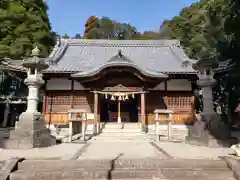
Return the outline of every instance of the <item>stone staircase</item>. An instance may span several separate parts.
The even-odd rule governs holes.
[[[148,180],[152,179],[167,180],[235,180],[233,173],[228,167],[224,160],[215,160],[171,159],[118,159],[116,160],[26,160],[18,163],[17,169],[10,174],[9,180],[55,180],[53,179],[62,180],[76,180],[80,179],[103,180],[117,179],[121,180],[140,179]]]
[[[123,124],[113,123],[105,123],[107,124],[102,124],[101,131],[101,133],[93,138],[95,140],[104,140],[108,141],[115,140],[143,140],[143,139],[145,135],[140,132],[140,127],[138,123],[127,123]]]

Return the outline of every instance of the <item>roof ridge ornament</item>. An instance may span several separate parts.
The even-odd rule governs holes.
[[[122,60],[123,58],[122,50],[118,50],[118,55]]]
[[[31,56],[32,56],[35,57],[33,56],[38,57],[40,55],[40,51],[37,45],[32,51]]]

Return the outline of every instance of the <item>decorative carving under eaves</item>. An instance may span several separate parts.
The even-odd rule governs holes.
[[[143,91],[143,89],[139,87],[128,87],[121,85],[123,84],[118,84],[118,85],[111,87],[106,87],[101,91],[108,92],[130,92]]]

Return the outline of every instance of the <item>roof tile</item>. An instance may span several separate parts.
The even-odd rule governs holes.
[[[192,62],[186,55],[183,50],[180,46],[178,40],[96,40],[74,39],[67,40],[69,41],[64,40],[57,48],[55,47],[53,52],[50,56],[50,64],[52,64],[46,72],[55,71],[62,71],[81,72],[84,74],[88,73],[92,73],[102,67],[110,64],[108,63],[121,65],[120,58],[115,58],[115,64],[113,60],[119,53],[120,50],[122,55],[127,59],[128,59],[128,63],[142,70],[154,75],[164,73],[195,73],[195,70],[193,70],[191,65],[183,66],[182,64],[187,61]]]

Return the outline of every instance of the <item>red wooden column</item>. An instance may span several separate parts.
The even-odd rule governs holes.
[[[142,92],[141,95],[141,111],[142,125],[142,132],[146,132],[146,124],[145,109],[145,92]]]
[[[96,127],[96,131],[95,131],[95,127],[94,127],[94,131],[95,133],[96,132],[98,135],[99,131],[100,126],[99,128],[100,125],[98,119],[98,93],[96,92],[94,92],[94,126],[97,126]]]

